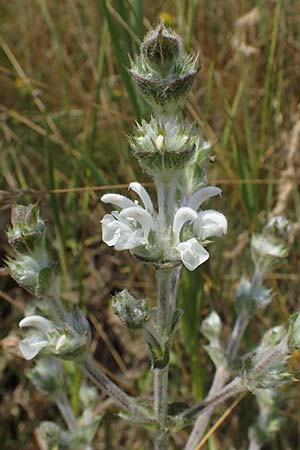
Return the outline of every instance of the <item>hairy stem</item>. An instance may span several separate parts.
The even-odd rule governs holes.
[[[229,364],[233,364],[232,363],[235,359],[242,339],[246,329],[249,323],[250,317],[248,313],[243,310],[237,317],[230,339],[227,350],[228,360]]]
[[[176,303],[177,291],[177,284],[180,272],[180,268],[159,268],[157,271],[157,305],[156,328],[164,345],[169,346],[171,322]],[[172,239],[172,227],[175,210],[176,180],[173,179],[163,180],[157,176],[154,181],[156,185],[158,202],[158,218],[161,237],[161,244],[163,253],[168,257],[168,253]],[[168,406],[168,389],[169,363],[163,369],[155,369],[154,374],[154,415],[159,424],[159,429],[155,435],[154,442],[156,450],[167,450],[169,441],[166,426],[166,422]]]
[[[223,402],[229,398],[237,394],[247,390],[247,389],[243,384],[241,377],[236,377],[227,385],[213,396],[205,399],[205,400],[191,408],[188,409],[178,416],[176,417],[179,419],[190,420],[197,416],[206,412],[209,408],[214,407]]]
[[[66,395],[65,394],[61,394],[56,396],[55,396],[54,400],[69,430],[69,431],[73,431],[73,432],[77,430],[77,426],[76,419],[68,399]]]
[[[150,418],[147,416],[145,411],[139,406],[134,398],[128,395],[122,390],[114,383],[103,373],[98,369],[91,355],[87,355],[84,360],[79,363],[79,367],[85,374],[98,388],[102,390],[116,401],[117,405],[118,404],[128,411],[133,417],[138,418],[137,422],[149,422]]]
[[[158,289],[157,308],[157,321],[156,325],[162,341],[166,346],[170,345],[169,340],[172,318],[176,305],[177,287],[180,269],[177,267],[170,269],[157,269],[157,285]],[[169,365],[168,363],[163,369],[155,369],[154,374],[154,414],[159,424],[159,429],[155,436],[155,450],[168,450],[168,437],[166,427],[166,421],[168,409],[168,387]]]

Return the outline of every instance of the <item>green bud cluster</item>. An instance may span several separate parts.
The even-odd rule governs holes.
[[[256,393],[258,389],[264,389],[275,388],[282,385],[288,381],[295,380],[293,374],[289,368],[289,361],[292,350],[293,350],[289,344],[289,335],[283,326],[277,326],[267,331],[264,336],[258,348],[245,359],[242,374],[243,382],[248,389],[253,392]]]
[[[48,290],[54,271],[54,265],[49,259],[45,246],[45,224],[40,216],[38,206],[34,205],[25,206],[21,205],[15,205],[12,209],[11,218],[12,226],[7,233],[9,242],[14,250],[14,257],[7,260],[7,264],[10,270],[11,275],[19,285],[35,295],[40,296]]]
[[[264,274],[273,268],[281,259],[286,257],[289,253],[288,240],[291,229],[289,222],[284,218],[280,216],[277,216],[270,219],[270,220],[263,229],[261,234],[255,234],[252,236],[251,243],[252,258],[256,269],[256,272]]]
[[[26,249],[34,247],[44,239],[45,224],[39,213],[39,209],[37,204],[27,206],[21,205],[16,205],[12,208],[11,217],[11,221],[12,225],[7,232],[8,240],[10,245],[19,250]]]
[[[198,57],[194,58],[186,54],[183,50],[181,38],[177,34],[170,30],[161,22],[155,30],[150,32],[145,38],[141,46],[141,52],[131,64],[131,68],[130,73],[139,91],[145,100],[153,109],[159,113],[169,114],[182,105],[187,94],[191,87],[199,69]]]
[[[144,299],[137,299],[130,294],[127,289],[126,289],[116,294],[112,299],[112,304],[115,314],[119,316],[120,320],[129,328],[134,329],[138,329],[143,328],[150,318],[150,311],[148,305]]]
[[[245,311],[248,315],[253,316],[257,310],[263,309],[271,302],[272,298],[272,291],[266,288],[261,284],[258,285],[243,277],[236,291],[236,309],[238,313]]]
[[[136,132],[129,140],[130,145],[142,168],[143,168],[152,175],[161,172],[176,171],[184,168],[194,155],[199,145],[199,131],[195,124],[189,124],[185,121],[179,121],[176,116],[160,119],[152,117],[149,123],[142,119],[141,125],[137,124]]]

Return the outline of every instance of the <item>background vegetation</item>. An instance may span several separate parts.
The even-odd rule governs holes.
[[[130,132],[142,109],[127,72],[128,56],[133,54],[144,33],[162,18],[182,35],[189,50],[200,53],[202,68],[188,103],[187,115],[202,125],[205,137],[215,143],[208,181],[223,188],[223,197],[212,204],[229,218],[229,234],[211,246],[211,260],[194,273],[183,272],[179,299],[184,312],[181,330],[176,339],[172,358],[171,399],[189,403],[206,393],[214,371],[201,347],[204,340],[199,331],[200,320],[214,307],[225,321],[224,340],[228,334],[235,315],[233,300],[235,287],[240,277],[251,272],[248,243],[250,232],[260,229],[268,212],[284,212],[291,221],[300,222],[299,163],[300,124],[299,100],[300,96],[300,6],[298,0],[181,0],[175,1],[109,0],[12,0],[0,4],[0,205],[1,259],[8,253],[5,230],[9,222],[10,207],[13,202],[39,202],[48,224],[49,245],[63,273],[62,284],[64,299],[80,304],[87,313],[93,328],[92,350],[101,365],[110,376],[131,393],[141,391],[146,396],[152,392],[147,350],[139,336],[129,333],[112,314],[109,301],[112,293],[125,287],[138,294],[153,298],[155,292],[154,271],[131,259],[126,252],[117,254],[101,242],[99,221],[105,212],[98,195],[107,190],[125,192],[127,183],[138,179],[150,183],[129,153],[125,134]],[[3,349],[0,354],[0,445],[3,450],[43,449],[35,430],[40,421],[58,417],[55,408],[31,386],[26,377],[27,364],[16,355],[17,325],[29,297],[11,281],[3,261],[0,276],[0,335]],[[273,302],[264,315],[251,323],[244,344],[246,350],[252,349],[265,328],[285,321],[290,312],[299,309],[299,234],[294,243],[289,260],[268,278],[275,293]],[[202,448],[210,449],[246,448],[248,427],[256,415],[255,403],[249,394],[230,414]],[[98,406],[104,417],[95,449],[151,449],[145,431],[131,429],[111,415],[111,403],[101,396]],[[282,432],[267,449],[300,449],[300,386],[288,387],[282,409],[288,419]],[[70,366],[70,388],[75,414],[78,409],[77,392],[81,376]],[[174,437],[174,448],[181,449],[186,435],[186,430]],[[230,402],[218,411],[218,417],[230,406]],[[297,367],[299,356],[295,354],[293,364]]]

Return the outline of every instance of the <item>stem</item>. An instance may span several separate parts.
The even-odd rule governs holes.
[[[64,419],[67,426],[69,430],[73,432],[77,430],[77,426],[76,419],[67,397],[64,393],[59,395],[55,396],[54,400],[61,414]]]
[[[205,413],[199,416],[192,431],[190,435],[187,443],[184,450],[194,450],[204,433],[208,425],[209,421],[215,407],[210,407]],[[212,385],[210,389],[207,397],[208,399],[214,397],[217,392],[223,387],[227,379],[229,374],[227,369],[223,367],[218,367],[216,371]]]
[[[170,345],[169,340],[172,318],[176,306],[177,288],[180,268],[176,267],[171,269],[157,269],[157,287],[158,291],[157,306],[157,321],[156,326],[163,343],[168,346]],[[154,414],[159,424],[159,429],[154,438],[155,450],[167,450],[169,441],[166,428],[166,423],[168,408],[168,386],[169,364],[162,369],[155,369],[154,374]]]
[[[258,440],[256,438],[252,438],[254,439],[251,439],[248,450],[260,450],[262,447],[262,443]]]
[[[157,177],[154,180],[156,185],[158,202],[159,219],[160,229],[161,232],[171,234],[171,228],[173,221],[175,209],[176,182],[173,177],[171,180],[164,181]]]
[[[206,399],[197,405],[193,407],[188,409],[183,413],[176,417],[179,419],[190,420],[199,414],[203,414],[205,412],[210,408],[214,407],[223,402],[229,398],[237,394],[247,390],[247,389],[243,384],[241,377],[236,377],[227,385],[213,396]]]
[[[138,423],[145,422],[149,422],[149,418],[144,410],[139,406],[134,398],[128,395],[122,390],[114,383],[103,373],[98,369],[91,355],[87,355],[83,361],[79,362],[79,367],[85,374],[98,388],[102,390],[111,397],[121,406],[125,409],[136,418],[138,418]]]
[[[239,314],[235,322],[235,323],[230,339],[228,346],[227,352],[228,358],[228,363],[231,364],[235,360],[237,353],[239,347],[243,336],[246,329],[249,323],[250,317],[248,313],[246,311],[242,310]]]

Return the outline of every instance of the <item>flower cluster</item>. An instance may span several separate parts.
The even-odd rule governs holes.
[[[102,221],[103,241],[110,246],[114,246],[116,250],[130,250],[137,256],[141,253],[145,259],[158,264],[177,264],[181,261],[189,270],[193,270],[203,263],[209,258],[209,254],[203,245],[213,236],[220,236],[227,232],[227,221],[224,215],[214,210],[199,211],[202,203],[209,198],[221,194],[221,189],[214,187],[202,188],[191,196],[186,206],[178,208],[175,214],[170,234],[168,229],[162,231],[159,226],[158,215],[155,211],[149,194],[141,184],[134,182],[129,185],[129,189],[133,190],[139,197],[143,205],[119,194],[106,194],[102,196],[102,202],[112,204],[119,209],[109,214],[105,215]]]
[[[19,205],[15,205],[12,209],[11,218],[12,226],[7,233],[9,242],[14,251],[13,258],[8,258],[7,263],[11,275],[19,285],[38,296],[43,294],[48,289],[53,274],[54,266],[48,256],[45,246],[45,224],[39,214],[39,210],[37,205],[31,205],[27,206]]]

